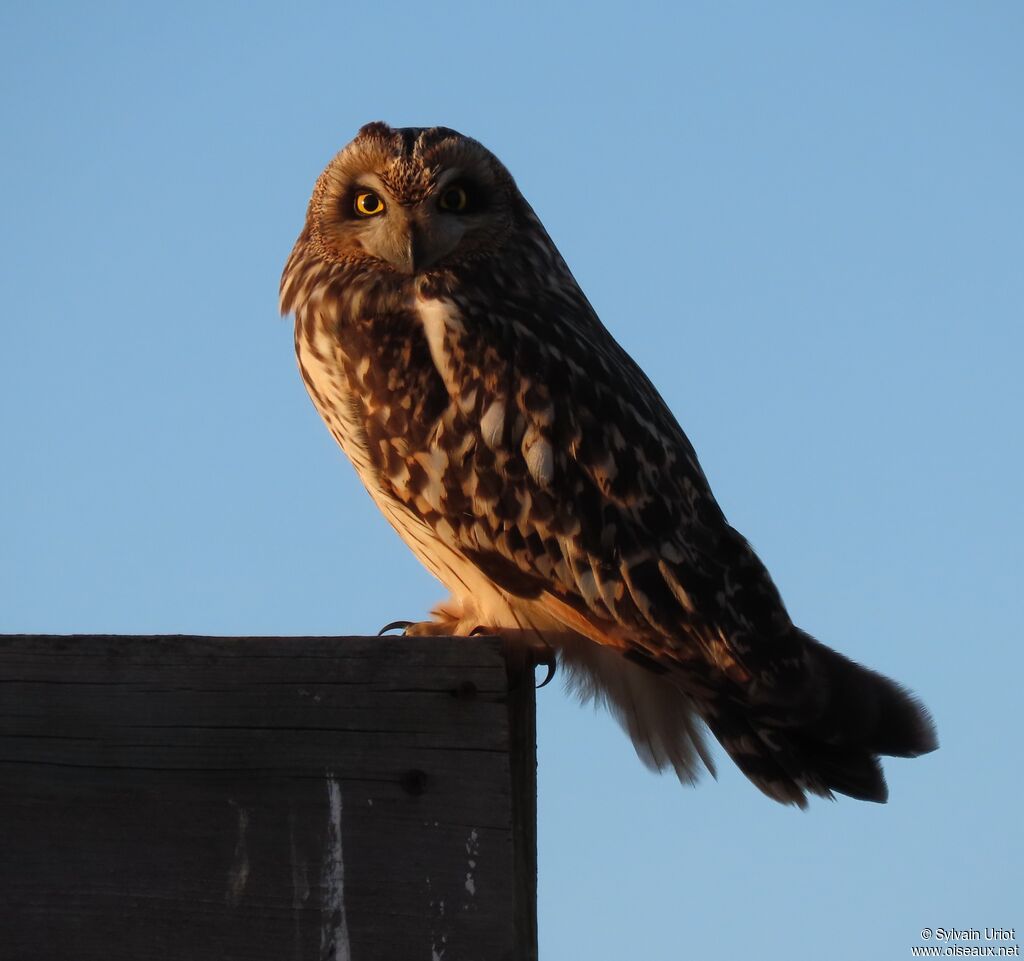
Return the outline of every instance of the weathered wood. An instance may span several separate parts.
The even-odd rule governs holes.
[[[23,959],[215,961],[399,961],[504,961],[536,959],[535,733],[533,680],[505,662],[500,641],[490,638],[277,638],[0,636],[0,957]]]

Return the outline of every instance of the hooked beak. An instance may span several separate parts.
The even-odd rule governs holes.
[[[461,228],[456,230],[450,222],[437,220],[427,211],[415,209],[405,211],[405,219],[387,260],[398,270],[405,274],[414,275],[432,267],[455,248],[461,236]]]
[[[408,266],[407,273],[414,274],[428,266],[431,261],[431,252],[429,243],[422,227],[416,220],[409,219],[406,261]]]

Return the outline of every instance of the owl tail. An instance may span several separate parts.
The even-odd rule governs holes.
[[[707,703],[704,715],[709,727],[743,773],[767,795],[783,803],[806,807],[806,792],[831,798],[833,791],[863,800],[886,802],[888,792],[878,755],[910,757],[930,752],[938,747],[934,727],[926,710],[913,695],[892,680],[852,661],[798,630],[805,647],[808,670],[801,692],[768,692],[760,703],[723,698]]]

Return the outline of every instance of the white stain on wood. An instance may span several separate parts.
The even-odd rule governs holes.
[[[431,961],[442,961],[447,948],[447,933],[438,934],[436,927],[432,924],[431,929]],[[429,901],[430,908],[437,919],[444,920],[444,900],[438,901],[431,897]],[[426,887],[429,896],[432,890],[431,878],[426,876]],[[428,822],[424,822],[424,826],[429,826]]]
[[[349,937],[344,901],[344,866],[342,832],[342,797],[340,784],[332,773],[327,772],[327,788],[329,808],[322,878],[321,935],[321,946],[320,957],[326,961],[351,961]]]
[[[249,819],[247,810],[239,805],[232,801],[231,804],[237,807],[238,813],[238,824],[236,844],[232,863],[228,870],[226,900],[227,904],[233,907],[239,904],[246,886],[250,869],[250,865],[247,848],[247,832]]]
[[[303,910],[306,906],[311,893],[308,879],[307,860],[300,854],[296,840],[296,818],[294,810],[289,812],[288,821],[289,829],[290,856],[292,871],[292,897],[294,956],[296,960],[304,957],[303,947],[304,943],[301,919]]]
[[[465,845],[465,849],[467,854],[467,868],[464,885],[465,889],[471,896],[475,896],[476,891],[476,887],[473,873],[477,864],[477,858],[479,850],[479,837],[476,828],[472,829]]]

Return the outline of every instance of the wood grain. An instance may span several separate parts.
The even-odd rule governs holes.
[[[80,636],[4,636],[0,649],[0,956],[15,959],[246,961],[408,961],[503,961],[536,959],[535,731],[533,679],[505,661],[500,641],[490,638],[245,638]]]

